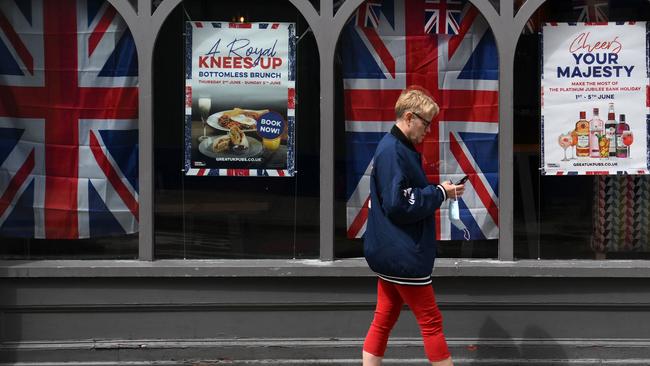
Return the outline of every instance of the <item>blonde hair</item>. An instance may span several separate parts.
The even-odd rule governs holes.
[[[432,117],[435,117],[439,112],[439,107],[428,91],[420,86],[414,85],[402,91],[395,105],[395,110],[396,118],[400,120],[406,111],[411,111],[420,114],[427,114],[431,113]]]

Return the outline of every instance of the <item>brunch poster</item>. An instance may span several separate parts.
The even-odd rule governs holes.
[[[201,22],[194,21],[186,23],[185,152],[185,174],[203,176],[294,176],[295,170],[295,25],[291,23],[253,23]]]
[[[554,23],[543,25],[543,67],[541,98],[541,136],[542,174],[563,175],[619,174],[647,174],[649,167],[648,137],[650,93],[648,67],[648,30],[646,22],[613,22],[609,23]]]

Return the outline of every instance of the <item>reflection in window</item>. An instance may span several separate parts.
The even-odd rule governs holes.
[[[439,257],[496,257],[498,232],[498,64],[494,38],[485,20],[469,2],[447,5],[421,1],[386,0],[382,2],[364,2],[352,15],[341,36],[337,51],[337,112],[335,125],[336,153],[336,256],[362,256],[362,241],[368,209],[369,181],[372,157],[378,142],[395,123],[394,104],[401,90],[409,84],[418,84],[428,89],[441,107],[441,113],[421,147],[426,175],[433,184],[447,179],[456,181],[466,174],[470,176],[466,194],[460,202],[462,222],[471,232],[471,241],[463,241],[463,232],[450,224],[446,204],[436,212]],[[407,13],[423,15],[407,19]]]
[[[155,188],[155,257],[160,258],[300,258],[317,257],[319,248],[319,78],[319,63],[315,40],[303,17],[288,1],[276,2],[271,8],[266,1],[257,0],[233,4],[221,2],[186,1],[175,9],[165,22],[158,37],[154,57]],[[242,17],[245,22],[291,22],[296,24],[296,35],[304,35],[297,44],[296,87],[296,173],[295,177],[186,176],[184,172],[184,85],[185,21],[240,21]],[[214,135],[224,133],[207,125],[206,135]]]
[[[138,100],[137,57],[133,38],[123,19],[108,2],[61,2],[50,0],[27,7],[18,2],[7,2],[2,11],[7,22],[2,31],[12,34],[5,46],[8,51],[0,69],[0,82],[3,92],[0,101],[0,215],[1,256],[5,258],[133,258],[137,256],[138,206]],[[58,57],[61,52],[79,57]],[[29,22],[34,28],[24,28]]]
[[[650,3],[644,0],[616,1],[568,1],[555,0],[545,2],[534,14],[523,31],[516,49],[514,77],[514,196],[515,208],[514,217],[515,257],[520,258],[567,259],[648,258],[650,253],[647,229],[650,218],[647,208],[649,177],[645,176],[542,176],[538,169],[541,165],[540,156],[540,48],[541,24],[545,22],[590,22],[645,21],[650,17]],[[576,113],[575,120],[580,119]]]

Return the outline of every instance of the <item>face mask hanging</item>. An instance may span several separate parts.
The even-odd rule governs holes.
[[[470,233],[464,224],[460,219],[459,206],[457,199],[450,199],[449,204],[449,218],[452,224],[459,230],[463,231],[463,235],[466,241],[470,241]]]

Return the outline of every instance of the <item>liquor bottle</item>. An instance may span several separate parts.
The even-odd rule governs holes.
[[[617,153],[617,149],[616,132],[617,123],[615,119],[614,103],[609,103],[608,117],[605,126],[605,133],[606,137],[609,142],[609,157],[616,157]]]
[[[589,157],[589,127],[589,123],[586,119],[586,111],[580,111],[579,114],[580,119],[576,122],[575,127],[575,131],[577,135],[576,154],[579,157]]]
[[[599,108],[593,108],[593,118],[589,121],[590,129],[590,135],[589,139],[590,145],[590,157],[595,158],[601,157],[600,153],[599,140],[599,136],[603,135],[604,122],[599,118]]]
[[[625,114],[620,114],[619,121],[616,128],[616,136],[617,144],[616,142],[617,150],[617,157],[622,158],[627,158],[629,155],[629,147],[623,144],[622,136],[624,132],[630,130],[629,126],[625,120]]]

